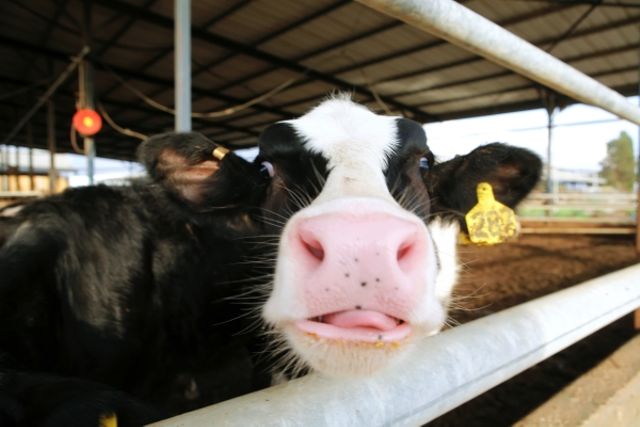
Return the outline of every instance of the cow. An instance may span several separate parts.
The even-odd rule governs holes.
[[[24,205],[0,219],[0,320],[0,415],[0,425],[83,425],[77,407],[84,406],[87,420],[112,411],[119,412],[119,425],[135,425],[254,390],[252,383],[250,353],[239,332],[248,327],[244,306],[227,302],[229,295],[241,295],[252,283],[242,262],[250,260],[257,228],[250,219],[269,179],[265,172],[229,152],[221,162],[210,154],[219,147],[200,134],[165,134],[152,138],[140,147],[139,156],[151,176],[128,187],[99,186],[74,189]],[[143,401],[130,404],[127,394]]]
[[[303,116],[271,125],[260,135],[258,156],[251,164],[230,153],[220,160],[212,155],[217,145],[198,133],[156,135],[140,146],[139,156],[150,177],[129,187],[112,188],[101,186],[76,189],[28,204],[1,222],[4,243],[0,251],[0,383],[0,420],[17,425],[95,425],[100,418],[115,413],[120,425],[137,425],[266,386],[269,378],[288,378],[312,370],[331,377],[371,376],[404,358],[418,339],[437,333],[445,322],[448,302],[457,277],[456,243],[460,220],[474,204],[477,183],[490,182],[497,199],[513,207],[532,189],[540,176],[541,162],[534,153],[495,142],[443,163],[428,148],[423,126],[406,118],[379,115],[343,96],[329,98]]]

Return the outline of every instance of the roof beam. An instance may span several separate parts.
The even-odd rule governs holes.
[[[402,0],[394,3],[389,0],[358,0],[382,12],[396,17],[423,31],[434,34],[540,83],[547,87],[576,99],[602,108],[612,113],[636,123],[640,124],[640,109],[628,101],[623,96],[520,38],[501,27],[451,0],[433,0],[429,2],[419,2],[419,0]],[[464,26],[469,22],[473,22],[472,26]]]
[[[311,14],[306,16],[302,19],[292,23],[290,23],[281,28],[258,39],[253,44],[257,46],[288,32],[339,8],[350,3],[350,0],[339,0],[339,1],[331,4]],[[238,55],[234,50],[221,58],[217,58],[196,68],[192,75],[195,77],[206,71],[210,68],[215,67]],[[223,90],[238,85],[235,81],[233,81],[228,83],[223,87],[217,88],[213,90]],[[276,67],[271,67],[269,68],[276,69]],[[208,28],[208,25],[203,27]],[[246,80],[246,77],[241,78]],[[262,73],[263,71],[258,72]]]
[[[203,25],[204,30],[216,23],[220,20],[236,12],[248,4],[250,0],[243,0],[231,6],[221,13],[215,16]],[[144,71],[174,51],[174,47],[172,44],[171,46],[161,50],[149,60],[144,63],[138,68],[140,71]],[[123,84],[120,82],[116,82],[102,93],[107,95],[110,94]],[[150,95],[151,97],[156,96],[158,92]],[[133,21],[137,20],[134,16]]]
[[[442,64],[435,67],[431,67],[393,75],[379,80],[372,83],[372,85],[391,82],[408,78],[417,77],[426,73],[439,72],[462,65],[467,65],[487,61],[481,57],[474,56],[472,57],[449,63]],[[640,19],[640,15],[626,18],[618,21],[612,22],[573,33],[573,34],[565,39],[565,41],[584,37],[596,34],[613,29],[618,29],[627,26],[636,25]],[[556,37],[551,37],[540,40],[529,42],[535,45],[542,46],[554,41]],[[394,93],[389,96],[397,96],[405,93]],[[567,58],[559,58],[566,62]]]
[[[401,51],[376,57],[364,62],[345,67],[334,71],[335,74],[349,72],[359,68],[370,66],[427,49],[447,44],[447,42],[442,40],[437,40],[408,48]],[[297,58],[298,62],[309,59],[332,50],[334,50],[362,39],[363,39],[406,24],[398,20],[394,21],[345,40],[337,44],[332,44],[318,50]],[[531,12],[511,18],[500,23],[500,25],[505,26],[514,25],[535,18],[539,18],[573,6],[568,5],[566,6],[560,6],[552,11],[544,10]],[[267,70],[254,73],[242,79],[237,80],[228,84],[229,86],[242,84],[278,68],[272,67]],[[302,99],[283,104],[282,107],[288,107],[311,101],[315,96]],[[289,90],[310,82],[310,79],[306,79],[289,86]],[[463,61],[484,61],[484,58],[474,57]],[[434,116],[424,122],[432,122],[442,119]],[[381,81],[368,83],[371,87]],[[386,95],[393,97],[396,95],[390,94]],[[247,115],[243,115],[236,118],[242,118]]]
[[[455,102],[463,101],[474,98],[485,96],[506,94],[510,92],[521,90],[531,89],[539,85],[529,83],[528,83],[528,84],[514,86],[507,88],[494,89],[483,92],[475,92],[470,95],[466,95],[453,98],[449,98],[442,100],[429,102],[420,104],[420,107],[430,107]],[[630,66],[620,67],[592,74],[591,77],[596,78],[603,78],[611,75],[633,71],[637,71],[638,67],[634,65]]]
[[[262,37],[254,42],[256,46],[266,42],[304,24],[313,20],[318,17],[337,9],[349,3],[351,0],[340,0],[325,7],[311,14],[298,21],[289,24],[267,35]],[[237,52],[231,52],[221,58],[217,58],[207,63],[197,66],[193,72],[191,77],[196,77],[211,68],[215,67],[236,56]],[[222,91],[238,85],[234,81],[226,83],[223,87],[212,89],[212,91]],[[149,96],[153,99],[169,88],[162,88],[153,92]],[[220,18],[216,17],[215,19],[202,26],[203,29],[209,28],[213,22],[218,22]],[[196,95],[193,100],[199,99]]]
[[[372,66],[404,56],[413,54],[425,50],[430,49],[448,44],[450,42],[440,39],[422,44],[415,46],[371,59],[369,60],[331,71],[335,74],[342,74],[366,67]],[[571,8],[573,6],[561,6],[553,10],[539,10],[527,13],[496,23],[498,25],[505,28],[511,26],[533,19],[540,18],[555,13],[559,10]]]
[[[297,62],[301,62],[314,57],[325,53],[329,51],[338,49],[344,46],[398,27],[404,24],[396,20],[352,36],[350,37],[323,47],[292,59]],[[241,85],[256,78],[260,77],[278,69],[278,67],[272,66],[265,69],[255,72],[236,80],[227,83],[225,88]],[[224,88],[220,87],[213,90],[221,90]],[[297,83],[294,87],[299,85]]]
[[[391,96],[398,97],[419,94],[418,93],[458,86],[471,83],[475,83],[496,78],[508,76],[514,74],[512,71],[508,70],[498,72],[489,74],[482,76],[453,81],[414,90],[398,92],[394,92]],[[581,61],[596,58],[608,57],[615,54],[633,52],[640,49],[640,44],[636,43],[612,49],[609,48],[595,51],[587,54],[577,55],[571,57],[559,58],[566,63],[570,64]],[[460,61],[458,65],[464,65],[484,61],[480,58],[475,58],[471,61],[466,60]]]
[[[192,28],[192,34],[193,38],[229,49],[277,66],[329,84],[341,89],[356,92],[368,96],[375,96],[373,92],[365,86],[353,84],[349,82],[304,66],[296,62],[285,59],[253,47],[246,45],[225,37],[197,28]],[[129,4],[118,0],[93,0],[104,7],[121,12],[153,24],[169,29],[173,29],[173,19]],[[416,120],[425,121],[430,118],[428,114],[420,110],[385,97],[381,97],[383,101],[397,109],[412,114]]]
[[[336,75],[344,73],[370,66],[428,49],[447,44],[447,41],[437,40],[400,50],[392,53],[379,56],[363,62],[344,67],[331,72]],[[335,50],[343,46],[388,30],[404,25],[401,21],[394,21],[372,30],[365,32],[360,35],[347,39],[337,44],[331,44],[316,51],[297,58],[296,61],[299,62],[309,59],[332,50]],[[513,25],[530,19],[537,18],[564,8],[568,8],[571,6],[562,6],[552,10],[536,11],[521,15],[502,22],[500,25],[504,26]],[[237,80],[228,84],[227,86],[239,85],[272,71],[277,68],[273,67],[266,70],[255,73],[242,79]],[[289,89],[300,86],[309,82],[309,78],[291,85]],[[374,83],[369,84],[371,87]]]
[[[221,122],[216,122],[199,118],[194,118],[194,122],[202,124],[208,127],[215,127],[228,132],[234,132],[243,133],[249,137],[257,137],[259,133],[245,127],[238,127]],[[130,111],[137,111],[147,114],[151,114],[157,111],[145,105],[135,105],[105,97],[102,97],[100,100],[103,104]],[[20,80],[10,77],[0,75],[0,80],[20,86],[26,85],[30,82]],[[157,133],[157,130],[150,132],[146,129],[135,129],[140,123],[138,120],[134,126],[127,123],[121,124],[124,126],[131,126],[134,130],[145,131],[149,133]],[[57,91],[57,95],[67,97],[73,99],[74,95],[71,91]],[[167,126],[171,128],[172,124]],[[1,100],[0,105],[2,105]]]
[[[129,16],[124,23],[113,35],[110,39],[99,45],[99,47],[95,49],[94,56],[102,56],[128,31],[135,22],[135,18]],[[151,7],[157,0],[147,0],[141,7],[147,8]],[[116,14],[117,17],[119,14]]]
[[[154,76],[137,71],[128,70],[121,67],[110,65],[89,56],[88,59],[98,69],[108,71],[112,70],[118,74],[128,78],[162,86],[173,86],[173,80]],[[33,45],[24,41],[0,35],[0,43],[12,48],[33,51],[47,57],[61,61],[68,62],[72,54],[45,47]],[[247,101],[219,93],[213,92],[208,89],[193,86],[193,92],[201,94],[207,97],[217,99],[227,103],[235,105],[243,103]],[[255,104],[249,108],[287,118],[293,117],[295,114],[278,108]]]

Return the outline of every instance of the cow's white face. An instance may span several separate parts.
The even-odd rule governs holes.
[[[330,99],[299,119],[279,123],[261,139],[262,158],[274,162],[276,175],[281,174],[278,184],[290,198],[312,197],[312,201],[288,220],[281,235],[273,289],[263,311],[263,318],[286,338],[286,345],[305,364],[320,372],[336,376],[350,376],[368,374],[388,365],[420,338],[438,332],[445,322],[447,303],[457,276],[455,247],[457,225],[429,218],[429,196],[420,175],[421,158],[428,154],[424,132],[419,124],[395,117],[379,116],[347,99]],[[305,189],[307,180],[316,182]]]

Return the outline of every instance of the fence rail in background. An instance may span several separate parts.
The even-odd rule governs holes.
[[[26,200],[38,198],[43,196],[43,192],[37,191],[13,191],[9,192],[5,191],[0,191],[0,209],[8,205],[18,202]]]
[[[631,193],[592,193],[574,192],[572,193],[558,193],[554,194],[542,193],[534,193],[528,196],[518,207],[519,215],[524,218],[555,217],[559,216],[568,217],[594,218],[614,220],[618,222],[630,222],[634,220],[636,208],[636,195]]]
[[[640,265],[635,265],[471,322],[425,339],[417,345],[413,356],[373,378],[347,381],[332,380],[313,375],[153,424],[154,427],[171,427],[238,426],[416,426],[426,423],[534,365],[632,311],[640,306]]]
[[[636,235],[636,225],[632,220],[619,221],[592,219],[559,218],[549,219],[537,219],[525,218],[520,220],[521,227],[520,234],[572,234],[595,235]]]

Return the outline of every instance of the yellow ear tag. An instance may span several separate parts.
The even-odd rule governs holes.
[[[101,416],[99,422],[99,427],[117,427],[118,425],[117,419],[116,415],[112,413],[113,414],[105,415]]]
[[[466,214],[465,218],[469,234],[469,239],[472,243],[493,245],[504,241],[517,235],[519,226],[515,213],[508,207],[495,200],[492,187],[489,183],[482,182],[477,185],[477,193],[478,203]]]

